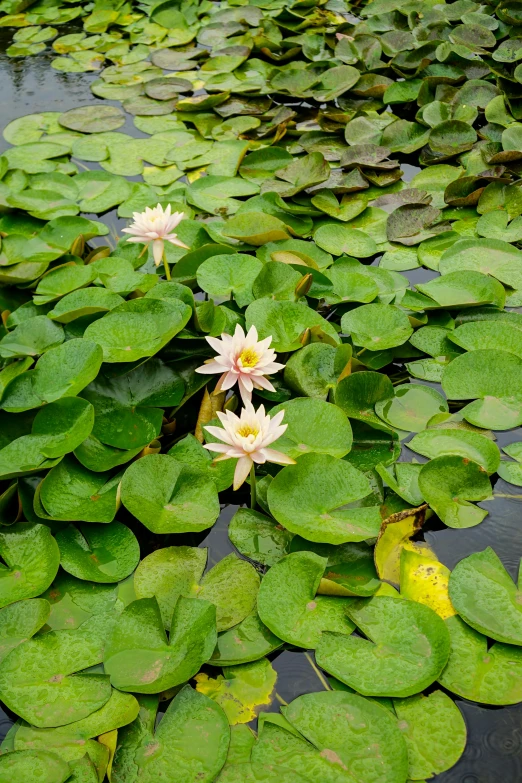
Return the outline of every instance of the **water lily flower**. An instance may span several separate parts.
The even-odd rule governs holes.
[[[288,424],[281,424],[284,414],[284,410],[277,413],[272,419],[265,411],[262,404],[256,411],[251,403],[247,402],[239,417],[230,411],[216,413],[224,427],[209,426],[205,427],[209,434],[219,439],[223,443],[207,443],[204,447],[210,451],[218,453],[222,456],[215,457],[215,462],[234,458],[238,460],[235,470],[233,487],[236,491],[244,482],[252,470],[252,480],[255,481],[253,470],[254,463],[261,464],[268,462],[284,465],[295,464],[294,460],[285,454],[268,447],[275,441],[283,435],[287,428]]]
[[[164,243],[169,242],[180,247],[190,249],[182,241],[177,238],[177,234],[173,231],[184,218],[184,212],[176,212],[172,214],[170,203],[165,209],[159,204],[154,208],[146,207],[145,211],[133,213],[133,223],[122,231],[132,235],[127,242],[142,243],[147,247],[152,243],[153,254],[155,265],[159,266],[163,259],[167,279],[170,279],[170,272],[165,256]]]
[[[206,340],[218,354],[215,358],[209,360],[195,371],[204,374],[222,373],[216,386],[216,391],[226,391],[238,383],[240,393],[244,403],[250,402],[253,389],[265,389],[272,392],[277,391],[265,376],[284,368],[283,364],[275,362],[276,354],[274,350],[269,348],[272,340],[271,336],[259,341],[256,327],[252,326],[246,335],[242,327],[238,323],[233,336],[223,333],[220,339],[207,336]]]

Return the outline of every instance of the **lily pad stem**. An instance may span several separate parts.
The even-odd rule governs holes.
[[[163,261],[163,265],[165,270],[165,274],[167,281],[170,281],[171,279],[170,271],[169,266],[167,260],[165,251],[163,251],[162,259]]]

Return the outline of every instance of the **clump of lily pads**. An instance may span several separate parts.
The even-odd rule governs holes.
[[[466,748],[466,726],[456,697],[496,707],[522,702],[522,602],[519,588],[493,548],[483,546],[449,569],[427,531],[470,537],[468,529],[487,524],[491,501],[522,482],[522,246],[521,150],[522,18],[512,1],[486,7],[469,0],[440,5],[372,0],[356,7],[342,0],[308,4],[207,2],[56,5],[1,0],[0,26],[13,29],[7,57],[44,56],[61,73],[89,74],[93,104],[16,118],[2,130],[8,147],[0,158],[0,552],[0,701],[19,718],[0,747],[0,783],[36,777],[46,783],[197,783],[312,783],[403,783],[427,780],[455,766]],[[284,701],[276,659],[290,650],[313,671],[315,691]],[[224,549],[215,545],[226,504],[235,504]]]

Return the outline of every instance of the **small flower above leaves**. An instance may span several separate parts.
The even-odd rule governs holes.
[[[294,460],[285,454],[268,447],[283,435],[287,428],[288,424],[281,424],[284,414],[284,410],[277,413],[273,419],[266,413],[262,404],[256,411],[251,403],[247,402],[239,417],[230,411],[216,413],[224,427],[210,426],[205,427],[209,434],[219,439],[223,443],[207,443],[204,448],[222,455],[215,458],[216,462],[234,458],[238,460],[234,476],[234,490],[238,489],[245,481],[254,463],[261,464],[268,462],[284,465],[295,464]]]
[[[251,402],[253,388],[276,392],[275,388],[266,376],[283,369],[284,365],[275,361],[276,357],[275,351],[269,347],[272,340],[271,336],[259,341],[256,327],[252,326],[246,335],[242,327],[238,323],[233,336],[223,333],[221,339],[207,336],[206,340],[218,354],[215,358],[210,360],[195,371],[204,374],[222,373],[216,387],[216,391],[225,391],[231,389],[237,382],[243,403]]]

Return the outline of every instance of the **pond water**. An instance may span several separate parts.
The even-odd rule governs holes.
[[[519,783],[522,779],[522,705],[501,708],[487,707],[457,699],[468,726],[468,741],[464,755],[454,768],[432,779],[438,783]],[[51,57],[44,53],[38,56],[12,59],[2,54],[11,39],[11,30],[0,30],[1,126],[26,114],[42,111],[62,111],[86,104],[120,104],[95,99],[89,88],[90,82],[96,78],[96,74],[61,74],[50,67]],[[494,487],[494,500],[478,504],[488,510],[489,514],[481,524],[473,529],[457,530],[428,522],[424,530],[425,539],[446,566],[452,569],[461,558],[491,545],[515,580],[522,555],[522,490],[498,478]],[[208,534],[156,536],[143,528],[123,508],[120,518],[139,535],[142,557],[160,547],[183,544],[209,547],[209,567],[233,550],[227,535],[228,522],[239,506],[226,503],[218,521]],[[277,697],[269,709],[277,712],[280,706],[305,693],[329,687],[323,674],[316,668],[312,653],[287,650],[270,656],[278,675]],[[116,234],[126,222],[119,220],[114,211],[101,216],[87,216],[103,220]],[[435,277],[436,273],[420,268],[404,274],[414,283]],[[522,439],[522,429],[499,433],[498,440],[500,446]],[[0,736],[4,736],[12,723],[11,716],[0,710]],[[137,131],[130,117],[121,131],[137,136],[145,135]],[[418,169],[409,163],[404,166],[406,180],[410,180]],[[405,447],[400,460],[410,461],[415,455]],[[0,153],[8,146],[0,136]],[[106,245],[107,237],[93,241]],[[60,29],[63,34],[74,30]],[[239,502],[237,492],[233,502]]]

